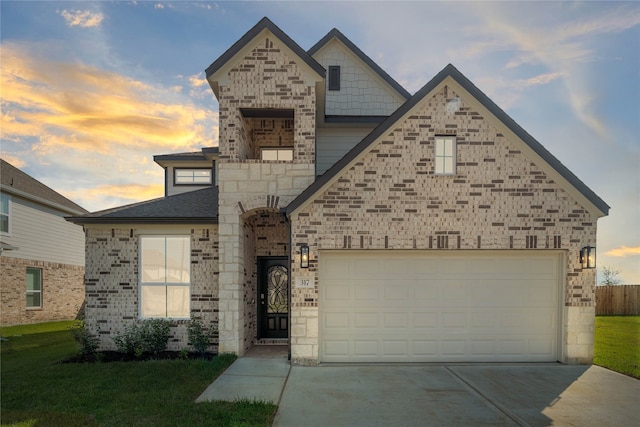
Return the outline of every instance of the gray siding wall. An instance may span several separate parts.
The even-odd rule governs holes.
[[[11,194],[10,208],[10,235],[2,235],[2,241],[19,249],[3,252],[2,256],[82,266],[85,264],[85,253],[84,249],[85,237],[82,227],[66,221],[63,216],[71,216],[71,214],[59,211],[22,198]]]
[[[316,148],[317,157],[316,162],[316,174],[320,176],[341,158],[375,128],[374,124],[370,127],[352,128],[341,127],[331,128],[318,128],[316,134],[317,137]]]

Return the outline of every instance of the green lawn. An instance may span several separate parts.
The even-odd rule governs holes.
[[[46,324],[6,328],[0,329],[1,335],[10,340],[1,342],[1,382],[0,425],[5,426],[36,427],[47,426],[169,426],[200,425],[231,426],[269,426],[277,406],[256,402],[226,402],[194,403],[195,398],[236,358],[227,354],[210,360],[166,360],[102,363],[59,363],[75,354],[77,348],[70,328],[74,322],[57,322]]]
[[[597,316],[595,322],[594,364],[640,379],[640,316]]]

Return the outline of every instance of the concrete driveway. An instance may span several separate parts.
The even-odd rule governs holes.
[[[500,365],[475,365],[428,365],[359,365],[349,366],[291,367],[273,425],[278,427],[333,426],[566,426],[640,426],[640,381],[596,366],[568,366],[552,364]]]

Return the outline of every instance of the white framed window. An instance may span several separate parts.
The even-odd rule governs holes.
[[[140,318],[162,318],[185,319],[190,318],[190,256],[191,252],[189,236],[140,236]]]
[[[28,267],[26,270],[26,307],[29,309],[42,308],[42,269],[38,268],[32,268]]]
[[[10,196],[6,194],[0,194],[0,233],[6,235],[10,234]]]
[[[436,136],[435,143],[435,166],[434,173],[438,175],[454,175],[456,172],[456,143],[455,136]]]
[[[285,148],[261,148],[261,161],[293,161],[293,147],[289,147]]]
[[[174,185],[212,185],[212,172],[210,168],[174,168]]]

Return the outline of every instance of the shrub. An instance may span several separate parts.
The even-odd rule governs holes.
[[[187,327],[189,341],[193,347],[195,351],[201,355],[205,353],[210,344],[210,341],[216,331],[215,327],[213,326],[207,329],[203,324],[201,320],[197,319],[192,319],[189,324],[188,329]]]
[[[150,319],[138,324],[133,324],[126,327],[124,331],[113,338],[114,343],[119,351],[139,358],[146,353],[157,355],[166,349],[170,335],[170,322],[163,319]]]
[[[84,321],[80,321],[77,328],[75,328],[73,332],[75,340],[79,347],[79,352],[81,356],[96,356],[100,341],[98,337],[90,333],[86,326]]]

